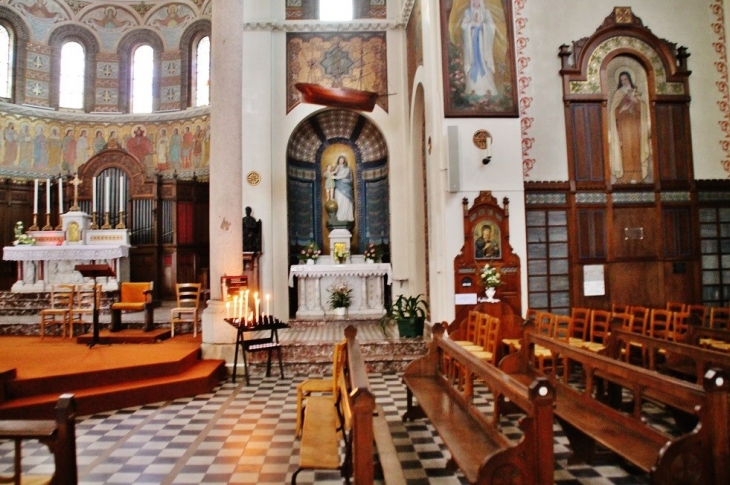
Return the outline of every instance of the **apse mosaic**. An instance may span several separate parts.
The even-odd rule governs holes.
[[[56,175],[60,173],[74,173],[93,156],[106,148],[123,148],[147,166],[148,174],[161,173],[163,177],[176,175],[181,178],[200,177],[209,174],[210,146],[209,115],[171,121],[157,121],[146,123],[83,122],[58,119],[42,119],[37,117],[0,111],[0,176],[21,177],[35,177],[39,175]]]

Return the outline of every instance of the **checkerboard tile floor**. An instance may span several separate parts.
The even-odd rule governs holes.
[[[190,398],[82,417],[77,423],[77,445],[79,480],[80,484],[288,484],[298,463],[299,441],[293,439],[296,410],[296,386],[305,376],[282,379],[253,376],[251,384],[224,382],[211,393]],[[403,423],[400,418],[406,407],[406,391],[398,375],[371,374],[371,387],[386,415],[409,485],[465,483],[464,477],[445,470],[448,453],[434,429],[425,421]],[[555,484],[648,484],[648,477],[610,453],[600,454],[592,465],[567,466],[569,447],[560,427],[555,424]],[[23,447],[24,473],[52,473],[53,461],[46,448],[36,442],[26,442]],[[298,475],[298,484],[342,484],[338,472],[304,471]],[[12,468],[13,444],[0,442],[0,475],[8,475]],[[503,431],[512,438],[518,438],[521,433],[514,422],[503,420]],[[481,395],[477,404],[488,412],[491,407],[487,396]]]

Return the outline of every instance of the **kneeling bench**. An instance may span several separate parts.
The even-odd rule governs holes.
[[[145,311],[145,322],[144,331],[148,332],[153,330],[153,311],[152,296],[153,282],[120,282],[119,301],[112,303],[110,307],[111,311],[111,332],[117,332],[121,330],[121,311]]]

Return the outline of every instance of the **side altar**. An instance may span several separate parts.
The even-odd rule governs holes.
[[[18,222],[15,229],[16,239],[12,246],[3,247],[3,260],[17,262],[17,280],[10,289],[14,292],[26,293],[47,292],[54,284],[79,284],[94,282],[74,269],[78,265],[105,264],[113,269],[115,276],[97,278],[96,282],[102,286],[102,291],[118,291],[120,281],[129,281],[129,231],[122,222],[113,228],[108,223],[108,208],[105,214],[105,224],[99,228],[96,223],[96,212],[91,216],[79,210],[77,202],[77,190],[74,190],[74,204],[66,214],[59,210],[60,225],[53,229],[50,224],[50,207],[48,207],[46,225],[39,230],[37,223],[37,207],[35,207],[33,226],[24,234],[22,222]]]
[[[329,294],[328,288],[339,282],[345,282],[352,290],[351,303],[347,311],[348,317],[379,318],[385,312],[384,291],[384,282],[390,285],[392,281],[392,269],[389,263],[352,263],[336,264],[327,261],[324,256],[321,262],[291,266],[289,276],[289,286],[294,287],[294,278],[297,278],[298,306],[296,314],[296,319],[319,319],[335,315],[334,310],[330,309],[328,304]]]

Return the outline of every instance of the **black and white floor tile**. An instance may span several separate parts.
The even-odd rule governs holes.
[[[235,385],[226,380],[210,394],[79,418],[77,426],[77,446],[79,483],[87,485],[106,484],[289,484],[298,462],[299,442],[293,438],[296,412],[296,386],[305,376],[282,379],[254,376],[249,387],[239,380]],[[409,485],[432,484],[447,485],[465,483],[464,478],[445,469],[448,453],[434,429],[425,421],[403,423],[400,418],[406,407],[406,391],[398,375],[371,374],[371,387],[386,415]],[[555,429],[555,484],[628,485],[648,483],[648,478],[633,467],[610,453],[601,453],[592,465],[568,466],[569,446],[557,423]],[[23,467],[25,473],[47,474],[53,471],[53,461],[47,449],[38,443],[26,442],[23,447]],[[298,475],[298,484],[342,484],[338,473],[305,471]],[[13,465],[13,443],[0,442],[0,475],[9,475]],[[520,434],[514,423],[505,421],[503,431],[512,438]],[[482,398],[478,405],[490,408],[489,400]]]

